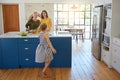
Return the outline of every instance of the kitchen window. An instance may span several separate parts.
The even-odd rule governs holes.
[[[92,5],[90,4],[54,4],[54,26],[56,26],[58,28],[63,29],[67,27],[74,27],[72,28],[77,27],[81,27],[81,26],[83,27],[84,25],[85,31],[85,32],[87,36],[84,37],[86,38],[90,38],[91,32],[91,24],[92,20],[91,22],[92,18],[91,16],[92,14]]]

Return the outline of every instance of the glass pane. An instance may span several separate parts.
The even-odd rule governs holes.
[[[69,19],[68,18],[68,12],[61,12],[63,16],[63,18]]]
[[[62,12],[58,12],[58,19],[61,19],[63,16]]]
[[[84,12],[80,12],[80,19],[83,19],[84,17]]]
[[[69,25],[72,26],[74,25],[74,19],[70,18],[72,19],[69,19]]]
[[[63,18],[62,20],[62,24],[68,24],[68,19],[67,18]]]
[[[58,11],[62,11],[62,4],[58,4]]]
[[[54,10],[57,11],[57,4],[54,4]]]
[[[75,24],[79,24],[79,20],[80,20],[79,16],[79,12],[75,12]]]
[[[72,26],[74,25],[74,12],[69,12],[69,25]]]
[[[81,19],[75,19],[75,24],[79,24],[79,20]]]
[[[74,12],[69,12],[69,18],[73,18],[74,20]]]
[[[86,19],[85,21],[85,25],[90,25],[90,19]]]
[[[80,5],[80,11],[85,11],[85,5]]]
[[[86,6],[86,11],[90,11],[90,4],[89,4],[87,5]]]
[[[84,19],[80,19],[80,24],[84,24]]]
[[[85,28],[85,32],[90,32],[90,26],[86,26]]]
[[[70,4],[69,7],[69,11],[74,11],[73,6],[73,4]]]
[[[54,18],[57,18],[57,12],[54,12]]]
[[[63,4],[63,11],[68,11],[68,4]]]
[[[90,19],[90,12],[86,12],[86,14],[85,18]]]
[[[58,19],[58,24],[62,24],[62,19]]]
[[[58,20],[58,24],[68,24],[68,12],[58,12],[58,19],[60,19]],[[60,21],[59,20],[60,20]]]
[[[54,18],[54,25],[57,25],[57,18]]]
[[[79,12],[75,12],[75,19],[78,18],[79,20]]]

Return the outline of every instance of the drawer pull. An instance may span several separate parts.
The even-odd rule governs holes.
[[[28,50],[30,48],[25,48],[25,50]]]
[[[30,59],[27,58],[24,60],[28,61]]]
[[[27,42],[29,40],[26,39],[23,41]]]

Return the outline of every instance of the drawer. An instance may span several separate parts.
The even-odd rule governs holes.
[[[103,56],[102,54],[102,59],[108,66],[109,64],[109,56],[105,54]]]
[[[118,56],[120,59],[120,47],[115,45],[113,45],[112,48],[112,56]]]
[[[33,64],[35,61],[35,54],[28,54],[30,55],[26,54],[28,55],[25,54],[23,55],[21,55],[21,62],[22,66],[24,64]]]
[[[36,47],[37,49],[38,44],[21,44],[20,46],[19,44],[20,54],[34,54],[36,51]]]
[[[119,59],[115,57],[113,57],[112,60],[112,67],[117,71],[120,73],[120,61],[119,63],[120,60],[120,59]]]
[[[30,43],[28,44],[33,43],[39,43],[39,39],[37,38],[20,38],[19,40],[19,44],[25,44]]]
[[[20,61],[21,68],[22,67],[43,67],[44,65],[44,63],[36,63],[35,60],[35,54],[30,54],[32,55],[22,55]]]
[[[113,38],[113,44],[115,44],[119,46],[120,46],[120,39],[118,38]]]
[[[101,50],[102,52],[101,53],[102,61],[103,61],[108,65],[111,63],[109,62],[110,60],[110,52],[104,49],[106,48],[103,48],[103,45]]]

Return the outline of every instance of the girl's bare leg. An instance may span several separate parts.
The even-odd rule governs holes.
[[[45,61],[45,65],[42,71],[43,75],[47,75],[46,71],[50,64],[50,61],[47,61],[46,63]]]

